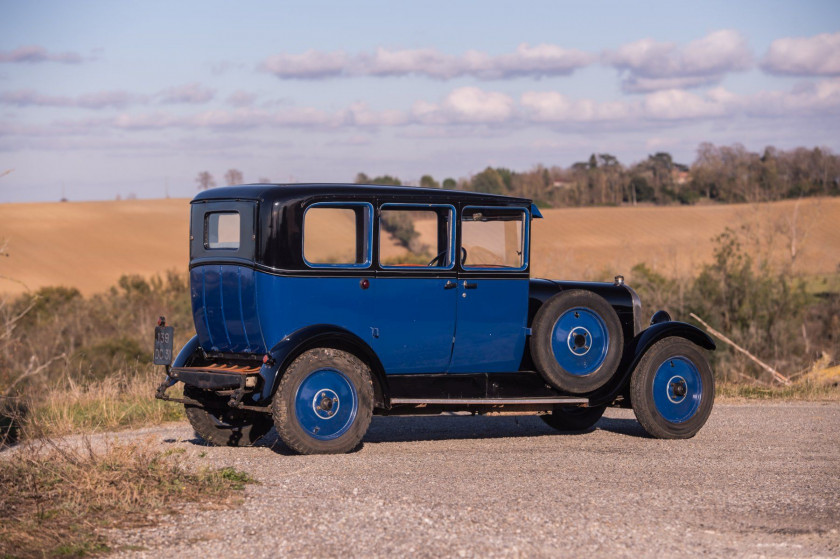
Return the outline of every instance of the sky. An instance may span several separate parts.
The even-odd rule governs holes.
[[[692,163],[699,143],[742,144],[751,150],[820,146],[840,151],[840,2],[718,1],[461,2],[457,1],[390,2],[52,1],[26,2],[0,0],[0,202],[190,197],[197,193],[197,173],[208,170],[221,186],[227,169],[240,169],[246,182],[352,182],[359,171],[372,176],[390,174],[415,185],[425,173],[437,179],[469,177],[489,166],[525,171],[538,165],[566,167],[595,153],[612,153],[627,165],[660,151],[670,152],[679,163]]]

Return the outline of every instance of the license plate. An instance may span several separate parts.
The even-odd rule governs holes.
[[[154,365],[171,365],[173,358],[174,332],[174,328],[169,326],[157,326],[155,329],[154,356]]]

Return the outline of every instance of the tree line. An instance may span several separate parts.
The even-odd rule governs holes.
[[[538,165],[528,171],[521,172],[502,167],[489,167],[471,177],[456,179],[449,177],[439,181],[429,174],[423,175],[417,183],[404,183],[397,176],[387,175],[372,177],[360,171],[354,181],[360,184],[389,184],[465,190],[530,198],[543,206],[634,205],[640,203],[665,204],[692,204],[702,201],[729,203],[770,201],[811,196],[840,196],[840,157],[827,148],[798,148],[784,150],[769,146],[760,153],[748,151],[743,145],[719,146],[704,142],[698,146],[695,159],[691,164],[677,163],[669,152],[657,152],[638,162],[626,166],[610,153],[594,153],[585,161],[576,162],[568,167]],[[196,178],[197,188],[206,190],[216,185],[214,177],[204,170]],[[243,172],[231,168],[224,175],[225,184],[231,185],[243,183]],[[258,182],[271,182],[264,177]]]
[[[568,167],[538,165],[529,171],[521,172],[502,167],[489,167],[470,177],[457,180],[448,177],[439,183],[430,175],[423,175],[418,186],[450,188],[531,198],[543,206],[634,205],[638,203],[669,204],[692,204],[702,200],[727,203],[770,201],[807,196],[840,196],[840,157],[825,148],[781,150],[769,145],[762,153],[751,152],[741,145],[723,146],[703,143],[698,147],[696,159],[689,165],[676,162],[668,152],[659,152],[631,165],[625,165],[610,153],[593,153],[587,161],[577,162]],[[398,178],[388,175],[371,177],[359,172],[354,182],[374,184],[402,184]]]

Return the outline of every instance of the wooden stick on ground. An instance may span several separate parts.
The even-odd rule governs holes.
[[[713,335],[719,339],[732,346],[737,350],[744,354],[749,358],[771,374],[774,380],[786,386],[792,385],[790,379],[778,372],[777,370],[760,360],[748,351],[740,346],[724,335],[716,330],[694,313],[690,313],[690,316],[699,322]]]

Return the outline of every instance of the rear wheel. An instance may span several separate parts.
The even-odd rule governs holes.
[[[541,418],[549,425],[560,431],[584,431],[589,429],[597,423],[604,413],[606,406],[588,407],[575,407],[563,406],[555,408],[550,415],[542,415]]]
[[[321,454],[349,452],[358,446],[368,429],[372,415],[374,394],[370,371],[364,363],[352,354],[332,348],[316,348],[303,353],[285,371],[272,403],[272,414],[279,436],[293,450],[302,454]]]
[[[693,437],[703,426],[711,413],[715,391],[713,374],[705,355],[697,345],[678,337],[667,337],[654,344],[644,355],[632,375],[630,387],[632,404],[636,417],[648,434],[656,438],[677,439]]]
[[[184,397],[199,401],[208,407],[201,407],[185,403],[185,413],[196,434],[207,443],[214,446],[251,446],[268,433],[273,425],[269,414],[231,408],[227,404],[229,398],[185,384],[184,389]]]

